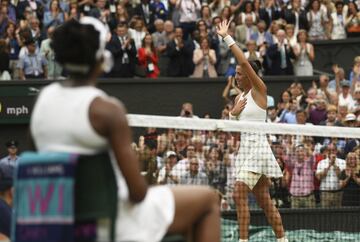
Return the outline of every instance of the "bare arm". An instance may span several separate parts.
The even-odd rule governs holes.
[[[312,61],[314,61],[315,57],[314,49],[313,45],[310,44],[310,49],[308,53],[309,59]]]
[[[145,198],[147,190],[147,185],[145,180],[140,173],[140,164],[131,146],[132,140],[132,136],[130,128],[129,128],[126,116],[126,111],[123,105],[115,99],[96,98],[91,104],[89,114],[91,123],[94,128],[99,134],[107,139],[113,151],[120,169],[124,177],[128,187],[130,200],[135,203],[140,202]]]
[[[266,96],[267,89],[265,84],[253,69],[244,55],[243,51],[242,51],[235,43],[230,46],[230,48],[234,55],[245,74],[251,82],[253,88],[261,94],[265,96]],[[224,38],[228,36],[227,32],[231,21],[229,21],[225,20],[217,26],[217,33]]]

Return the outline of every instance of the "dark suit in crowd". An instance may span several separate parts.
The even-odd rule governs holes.
[[[110,42],[108,43],[107,48],[112,53],[114,60],[114,66],[110,73],[106,76],[111,77],[134,77],[136,58],[137,52],[134,41],[132,39],[128,47],[123,49],[123,42],[129,37],[127,36],[123,39],[114,33]]]

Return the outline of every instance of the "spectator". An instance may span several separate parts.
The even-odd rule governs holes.
[[[230,6],[226,6],[221,10],[220,15],[216,15],[218,16],[222,17],[220,18],[224,20],[225,19],[229,21],[233,15],[232,10],[231,12],[231,8]]]
[[[200,11],[201,7],[200,1],[198,0],[177,0],[176,2],[176,6],[179,10],[180,16],[180,26],[183,30],[183,36],[182,36],[185,41],[189,38],[190,34],[195,30],[196,26],[197,15],[197,11]]]
[[[194,73],[193,73],[192,77],[198,77],[196,78],[205,77],[217,77],[217,74],[215,69],[216,59],[216,55],[214,50],[209,48],[209,41],[207,37],[203,37],[200,41],[200,48],[195,50],[193,54],[193,61],[195,65]]]
[[[244,53],[245,57],[250,61],[258,61],[261,67],[262,60],[262,57],[259,51],[257,51],[257,46],[255,41],[253,40],[249,40],[246,44],[247,50],[248,51]]]
[[[154,5],[149,3],[151,2],[148,0],[141,0],[141,3],[136,6],[135,9],[135,14],[141,17],[141,19],[143,24],[142,28],[145,25],[150,33],[153,33],[155,30],[154,25],[155,17],[157,13]],[[138,28],[134,28],[138,31],[140,30]],[[136,43],[136,39],[134,36],[135,41]]]
[[[192,144],[190,144],[186,146],[186,148],[182,151],[176,153],[186,158],[184,158],[178,161],[178,162],[174,167],[173,169],[176,175],[179,177],[183,174],[189,169],[189,165],[191,158],[198,158],[196,157],[195,146]],[[203,171],[205,171],[205,165],[203,160],[199,160],[200,165],[200,169]]]
[[[140,66],[146,70],[146,77],[151,78],[157,78],[159,74],[158,61],[158,57],[152,40],[152,36],[148,33],[144,37],[142,46],[138,51],[138,61]]]
[[[32,79],[42,79],[46,77],[47,75],[47,62],[45,58],[35,49],[37,48],[34,40],[30,39],[25,42],[26,50],[25,54],[24,55],[20,57],[18,64],[19,71],[19,75],[21,80]]]
[[[3,0],[1,1],[1,5],[2,7],[6,7],[7,11],[7,15],[9,20],[13,23],[17,23],[16,8],[10,1],[11,0]]]
[[[291,93],[293,100],[294,98],[297,104],[297,107],[302,109],[306,109],[307,104],[306,101],[306,95],[301,83],[296,81],[292,83],[289,89]]]
[[[40,46],[41,38],[40,22],[38,18],[34,16],[31,16],[29,20],[29,26],[28,31],[30,32],[30,36],[24,39],[28,40],[31,38],[35,41],[36,47],[37,48]]]
[[[337,66],[339,65],[335,64],[334,64],[332,68],[335,75],[335,79],[331,80],[328,85],[329,90],[332,92],[339,93],[340,91],[340,83],[343,81],[347,81],[345,78],[345,73],[343,68]]]
[[[200,170],[199,167],[199,162],[197,158],[195,157],[189,159],[189,169],[182,174],[180,178],[180,182],[178,183],[185,185],[208,185],[208,178],[205,173]]]
[[[345,169],[346,165],[344,160],[337,157],[337,148],[335,144],[332,143],[327,146],[327,157],[319,162],[316,172],[316,176],[320,181],[321,207],[325,208],[334,207],[340,207],[341,205],[342,193],[340,189],[339,179],[341,171]]]
[[[16,30],[16,25],[13,23],[9,23],[6,29],[5,39],[6,43],[9,47],[10,51],[9,56],[10,61],[9,64],[10,71],[12,74],[13,79],[17,79],[19,78],[19,74],[17,69],[17,65],[19,57],[20,47],[21,42],[19,34],[19,30]]]
[[[280,9],[279,7],[275,5],[275,1],[273,0],[265,0],[264,6],[259,9],[259,18],[264,21],[265,21],[266,25],[266,26],[270,26],[272,22],[273,21],[279,19],[281,14]]]
[[[253,19],[251,15],[249,14],[247,14],[244,21],[244,24],[242,24],[236,27],[235,32],[235,38],[240,48],[245,49],[246,47],[246,42],[250,40],[252,35],[258,32],[256,25],[254,25]]]
[[[59,1],[60,0],[53,0],[51,1],[50,2],[50,9],[44,13],[44,15],[43,24],[46,32],[49,27],[56,27],[62,24],[65,20],[65,15],[60,6]],[[100,1],[102,0],[97,0]]]
[[[156,140],[148,139],[145,137],[143,149],[140,154],[140,160],[142,165],[143,171],[143,173],[147,182],[152,185],[157,183],[158,179],[158,165],[160,157],[157,156],[157,142]]]
[[[254,9],[253,2],[249,1],[245,1],[245,3],[243,3],[243,12],[240,12],[239,16],[238,14],[238,23],[241,24],[246,24],[246,18],[249,16],[251,16],[252,22],[254,24],[256,24],[258,20],[256,13],[255,14]]]
[[[155,11],[155,19],[160,19],[164,21],[167,20],[167,16],[168,14],[167,10],[165,6],[161,1],[162,0],[154,0],[151,5],[152,5],[152,7]]]
[[[360,13],[358,9],[358,6],[353,1],[349,1],[348,4],[348,9],[345,20],[345,24],[347,35],[347,37],[351,38],[354,37],[359,37],[360,35]]]
[[[346,158],[346,168],[342,171],[341,171],[339,179],[340,184],[340,188],[343,190],[342,203],[341,201],[342,206],[360,206],[360,172],[357,167],[358,159],[358,158],[354,152],[349,152]]]
[[[10,232],[11,226],[12,209],[13,197],[13,188],[12,190],[13,184],[13,169],[7,165],[3,164],[0,164],[0,219],[0,237],[1,239],[1,235],[5,235],[6,237],[10,238],[11,234],[11,230]]]
[[[220,150],[215,146],[212,146],[208,152],[208,156],[206,162],[206,174],[209,179],[209,184],[217,190],[218,190],[223,193],[225,193],[225,187],[227,183],[227,168],[223,162],[222,160],[223,158]]]
[[[306,11],[301,7],[301,1],[299,0],[291,0],[291,3],[286,7],[282,10],[282,17],[287,23],[288,24],[293,24],[295,27],[295,35],[297,35],[297,34],[300,29],[304,29],[307,30],[308,28],[308,23],[306,15]]]
[[[296,34],[295,36],[295,26],[292,24],[286,24],[285,26],[286,40],[288,44],[292,47],[293,47],[298,43],[297,36]]]
[[[167,44],[167,53],[170,59],[169,64],[168,70],[167,72],[169,76],[174,77],[187,77],[193,73],[194,67],[192,64],[192,60],[194,48],[192,41],[184,40],[183,36],[183,32],[182,28],[178,27],[175,30],[175,38]],[[184,1],[180,0],[178,1]]]
[[[340,82],[341,90],[341,92],[338,97],[338,105],[341,106],[347,106],[349,111],[350,110],[351,110],[353,106],[354,102],[354,101],[351,94],[350,89],[350,81],[346,80],[344,80]]]
[[[293,52],[291,48],[285,41],[285,34],[284,30],[278,30],[277,35],[278,43],[273,45],[268,48],[267,54],[271,60],[271,64],[270,75],[292,75],[293,73],[293,67],[290,58],[293,58],[294,56]],[[293,0],[296,1],[298,0]]]
[[[262,45],[267,45],[269,46],[273,44],[273,40],[271,35],[270,33],[266,31],[266,23],[264,20],[260,20],[257,25],[258,31],[258,32],[253,33],[251,36],[251,40],[254,40],[259,47],[264,46]]]
[[[357,87],[354,92],[353,97],[354,101],[353,105],[352,110],[354,113],[358,113],[360,110],[360,87]]]
[[[295,157],[293,162],[294,166],[291,173],[291,178],[289,179],[290,183],[291,205],[292,208],[315,208],[314,185],[314,173],[312,169],[311,161],[306,155],[304,146],[300,145],[295,148]]]
[[[294,72],[296,76],[312,76],[313,74],[313,67],[312,63],[314,60],[315,56],[314,52],[314,48],[312,44],[307,42],[307,34],[305,30],[299,30],[299,32],[297,36],[298,42],[293,48],[293,50],[295,57],[294,68]]]
[[[287,90],[286,90],[281,94],[280,99],[277,105],[278,112],[278,116],[280,116],[282,115],[284,110],[288,109],[290,104],[289,103],[291,99],[291,93]]]
[[[354,59],[353,67],[351,73],[350,71],[349,79],[351,83],[351,90],[355,90],[356,88],[360,87],[360,56],[356,56]]]
[[[309,113],[309,120],[312,124],[317,125],[318,125],[321,123],[326,121],[327,117],[326,101],[323,99],[317,99],[315,102],[315,108],[310,110]]]
[[[11,140],[6,143],[6,144],[8,155],[0,160],[0,164],[2,164],[10,166],[14,168],[15,168],[16,164],[19,159],[19,156],[17,156],[18,148],[18,142],[14,140]]]
[[[305,100],[307,104],[307,109],[311,110],[311,109],[315,108],[315,102],[317,98],[323,98],[322,94],[317,96],[317,91],[316,87],[313,86],[311,87],[307,90],[307,96]]]
[[[46,78],[54,80],[62,77],[62,68],[55,60],[55,55],[53,50],[51,47],[51,41],[53,33],[55,29],[55,27],[49,27],[47,30],[48,38],[43,41],[42,41],[41,45],[40,50],[41,55],[45,58],[48,64],[47,65],[47,69],[48,69]]]
[[[270,123],[276,123],[280,122],[280,120],[278,116],[277,115],[277,110],[275,106],[269,106],[267,109],[267,122]]]
[[[284,108],[284,109],[281,114],[279,118],[281,123],[295,124],[297,123],[296,118],[297,105],[296,100],[292,99],[288,102],[288,103]]]
[[[211,2],[210,2],[209,6],[211,10],[212,16],[213,17],[217,16],[221,16],[222,10],[226,7],[230,5],[230,0],[215,0]]]
[[[164,33],[164,20],[160,19],[156,19],[154,22],[155,30],[155,32],[151,34],[153,42],[155,47],[157,48],[160,36],[162,36]]]
[[[321,74],[319,78],[319,85],[317,89],[317,94],[322,96],[322,97],[326,99],[327,103],[332,103],[332,97],[328,87],[329,81],[329,77],[325,74]]]
[[[165,166],[161,168],[160,172],[159,170],[158,180],[158,184],[163,184],[174,185],[179,183],[179,177],[176,177],[175,173],[174,175],[173,172],[172,168],[176,165],[177,161],[177,154],[173,151],[167,151],[166,153],[165,162]]]
[[[4,39],[0,39],[0,81],[7,80],[11,80],[11,77],[9,71],[9,55],[6,40]]]
[[[108,24],[110,28],[112,31],[116,29],[117,25],[120,23],[126,23],[129,19],[129,15],[125,7],[121,4],[117,4],[116,8],[116,12],[111,14]]]
[[[131,0],[124,0],[119,3],[126,9],[126,10],[129,16],[129,18],[132,18],[135,14],[135,8],[134,10],[133,5],[136,3]]]
[[[80,14],[79,10],[80,11],[76,3],[75,6],[70,6],[70,8],[68,20],[74,19],[75,20],[79,20],[80,18]],[[112,25],[108,25],[112,28],[110,29],[116,28],[112,26]],[[116,26],[115,24],[114,26]]]
[[[167,45],[174,37],[174,27],[173,23],[169,20],[166,20],[164,24],[164,31],[159,35],[157,39],[157,43],[154,41],[155,46],[159,55],[159,62],[160,76],[168,76],[167,70],[168,70],[169,61],[170,61],[169,57],[167,54]]]
[[[329,21],[327,14],[321,6],[321,4],[319,0],[312,0],[310,3],[310,9],[307,14],[307,19],[309,23],[309,33],[308,31],[309,39],[310,41],[317,40],[322,40],[327,39],[326,32],[326,27]]]
[[[213,20],[211,10],[209,6],[210,5],[202,5],[200,12],[200,16],[201,20],[205,21],[206,25],[209,31],[210,29],[211,31],[212,26],[212,22]]]
[[[134,41],[136,49],[137,51],[140,47],[141,49],[143,38],[144,38],[146,33],[145,28],[144,21],[139,17],[135,17],[134,19],[133,26],[129,25],[132,27],[134,27],[128,30],[131,37]]]
[[[342,121],[337,120],[337,109],[335,105],[328,105],[327,109],[327,113],[326,115],[327,119],[323,121],[320,122],[319,125],[334,126],[343,126],[341,122]]]
[[[278,21],[273,21],[269,27],[269,32],[272,36],[272,43],[275,44],[278,42],[277,35],[278,30],[280,30],[281,24],[280,20],[276,20]]]
[[[193,109],[193,105],[190,103],[187,102],[182,104],[182,108],[180,113],[180,117],[193,118],[200,118],[196,115],[194,115]]]
[[[336,9],[336,12],[331,13],[330,18],[330,25],[331,39],[333,40],[340,39],[344,39],[346,38],[345,21],[345,16],[343,12],[344,3],[341,1],[336,1],[335,5]]]
[[[113,56],[114,60],[114,66],[109,75],[111,77],[134,77],[135,68],[136,48],[133,39],[129,36],[128,29],[126,24],[121,23],[117,27],[115,32],[112,36],[111,40],[108,44],[107,47],[111,52]]]
[[[346,105],[338,105],[338,109],[337,118],[339,121],[343,123],[345,121],[346,115],[347,115],[349,110],[348,111],[348,106]]]
[[[296,109],[296,115],[295,113],[296,120],[296,124],[300,124],[303,125],[307,124],[307,113],[306,111],[302,109],[298,109],[297,111]]]
[[[110,19],[110,11],[107,7],[106,5],[107,1],[105,0],[95,0],[94,3],[95,3],[89,12],[89,14],[88,15],[98,19],[104,23],[107,23]]]
[[[348,113],[345,118],[344,121],[344,126],[349,127],[356,127],[356,118],[355,114],[351,113]]]
[[[6,28],[9,22],[10,22],[7,11],[7,7],[1,6],[0,7],[0,38],[3,38],[5,34],[6,30]]]

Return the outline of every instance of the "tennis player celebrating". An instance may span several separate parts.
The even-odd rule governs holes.
[[[255,195],[258,205],[263,209],[268,220],[272,227],[279,242],[287,242],[285,236],[281,218],[277,209],[272,202],[269,193],[269,185],[268,178],[273,177],[282,177],[282,172],[273,154],[265,134],[260,134],[242,133],[241,138],[240,149],[236,158],[235,166],[236,170],[236,179],[234,195],[234,199],[237,206],[237,212],[240,234],[239,242],[243,242],[248,241],[248,229],[250,221],[250,216],[248,204],[248,193],[251,192]],[[227,34],[230,23],[226,20],[217,25],[217,32],[227,44],[235,56],[238,63],[236,70],[236,78],[237,85],[244,91],[236,98],[234,107],[230,113],[230,119],[237,120],[255,122],[265,122],[266,118],[267,98],[267,87],[258,75],[259,65],[255,62],[248,62],[240,48],[235,43],[232,37]]]
[[[156,242],[161,241],[165,233],[181,233],[190,236],[195,242],[220,242],[220,208],[217,194],[211,188],[182,186],[171,188],[167,186],[159,186],[149,187],[140,173],[139,163],[131,147],[131,132],[127,122],[125,107],[116,99],[109,96],[101,90],[95,87],[97,78],[104,72],[111,70],[111,55],[105,48],[108,32],[103,23],[93,17],[84,17],[78,22],[71,19],[55,30],[52,45],[57,60],[68,73],[70,78],[59,83],[52,83],[41,91],[34,108],[31,119],[31,134],[38,152],[69,152],[79,154],[96,154],[109,150],[114,160],[119,186],[119,194],[118,203],[119,211],[116,223],[116,242]],[[105,232],[100,234],[96,241],[110,241],[106,236],[106,225],[99,224],[101,230]]]

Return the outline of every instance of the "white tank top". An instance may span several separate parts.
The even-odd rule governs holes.
[[[100,96],[104,97],[108,96],[104,92],[92,86],[72,87],[65,87],[58,83],[53,83],[42,90],[39,96],[32,112],[30,129],[36,148],[40,151],[48,151],[67,152],[81,154],[94,154],[108,149],[106,139],[97,134],[93,128],[89,119],[89,109],[90,105],[95,98]]]
[[[265,122],[266,120],[266,110],[259,107],[256,103],[251,94],[252,90],[251,88],[250,90],[245,96],[244,93],[243,93],[239,100],[239,101],[245,98],[247,99],[247,102],[244,109],[242,111],[239,116],[239,120],[242,121],[248,121]]]

